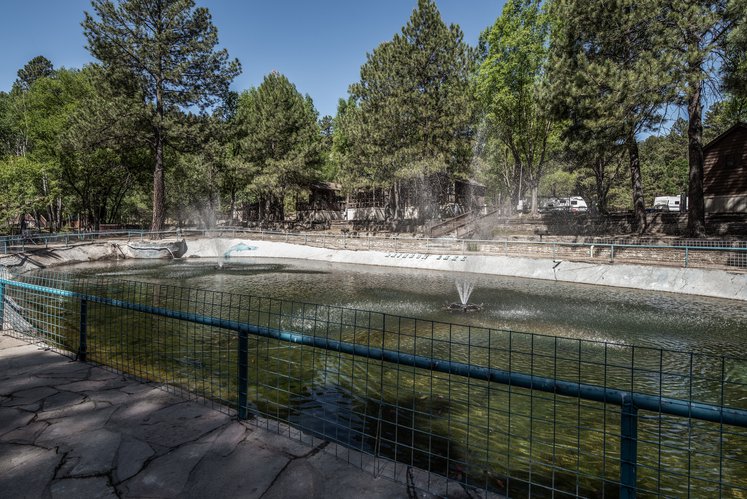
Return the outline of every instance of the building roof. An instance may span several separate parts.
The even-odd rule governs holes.
[[[704,146],[703,149],[704,153],[709,149],[713,147],[723,139],[735,131],[735,130],[740,129],[747,130],[747,123],[737,122],[732,126],[717,137]]]
[[[337,191],[341,190],[340,184],[329,182],[322,181],[318,181],[310,184],[312,188],[323,190],[330,190]]]

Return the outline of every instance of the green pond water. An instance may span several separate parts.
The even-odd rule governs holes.
[[[616,288],[470,274],[345,265],[295,260],[267,259],[228,260],[190,259],[173,261],[136,261],[100,262],[65,267],[65,272],[83,279],[113,279],[239,294],[309,304],[291,307],[286,317],[283,304],[248,318],[275,327],[486,366],[747,409],[747,351],[747,305],[743,302]],[[265,340],[251,340],[249,401],[260,413],[287,420],[309,431],[381,455],[510,495],[552,496],[552,491],[572,494],[616,496],[619,471],[619,408],[392,365]],[[642,412],[639,422],[639,488],[649,494],[740,497],[747,493],[747,432],[743,429]],[[460,301],[455,282],[465,280],[474,286],[469,302],[483,305],[480,312],[464,314],[444,311],[443,304]],[[181,331],[176,326],[159,348],[173,348]],[[116,321],[142,319],[124,313]],[[178,308],[178,299],[158,304]],[[205,358],[187,362],[208,364]]]

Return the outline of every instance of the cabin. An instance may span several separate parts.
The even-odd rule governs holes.
[[[341,185],[329,182],[315,182],[309,186],[309,193],[308,200],[304,201],[299,201],[296,206],[298,220],[306,221],[314,223],[328,222],[334,220],[340,220],[343,218],[344,206],[344,198],[341,194]]]
[[[747,213],[747,124],[738,122],[704,147],[704,179],[703,190],[705,205],[706,213]]]
[[[403,182],[400,187],[399,198],[402,211],[401,216],[403,220],[446,219],[472,211],[485,211],[485,186],[472,180],[453,180],[442,174],[434,174],[426,182],[425,186],[419,181]],[[384,221],[392,218],[392,194],[389,189],[374,188],[370,189],[359,189],[349,194],[346,203],[346,219],[350,221]]]

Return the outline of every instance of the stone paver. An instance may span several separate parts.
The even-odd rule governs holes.
[[[414,491],[411,485],[377,477],[326,452],[325,448],[331,445],[285,427],[297,438],[290,438],[232,418],[225,414],[195,402],[183,400],[155,386],[79,362],[0,333],[0,498],[139,497],[217,498],[222,497],[257,498],[370,498],[431,497]]]

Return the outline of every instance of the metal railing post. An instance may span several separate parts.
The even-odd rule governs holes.
[[[685,247],[684,263],[684,267],[686,268],[688,267],[689,259],[689,248],[687,247]]]
[[[87,299],[80,299],[80,335],[78,355],[78,359],[82,362],[86,362],[87,358]]]
[[[243,420],[248,418],[247,409],[248,383],[248,332],[245,330],[239,330],[238,355],[239,355],[238,362],[238,419]]]
[[[4,330],[4,306],[5,302],[4,298],[5,290],[5,285],[4,283],[0,283],[0,330]]]
[[[625,499],[634,499],[636,496],[637,454],[637,415],[638,409],[634,404],[631,395],[624,395],[621,407],[621,437],[620,460],[620,498]]]

